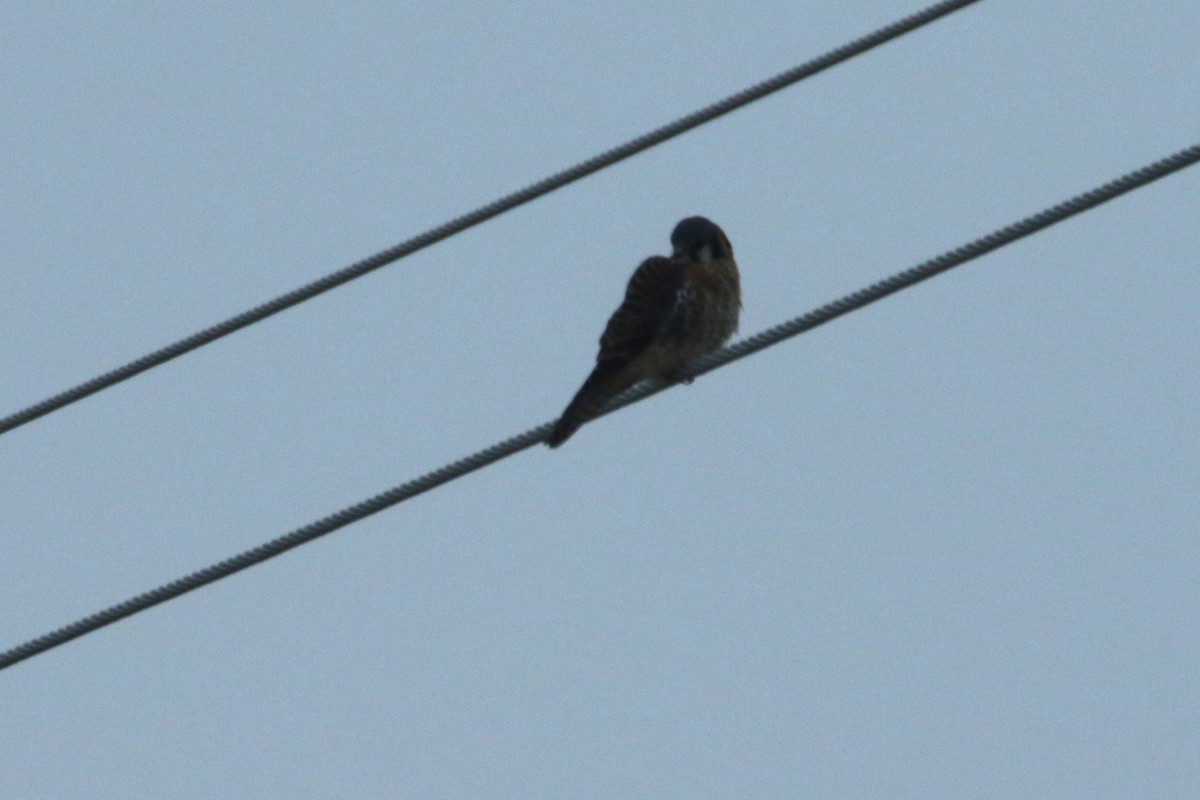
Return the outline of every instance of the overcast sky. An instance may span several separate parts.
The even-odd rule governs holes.
[[[587,426],[557,452],[538,447],[284,556],[0,672],[0,796],[11,798],[1128,798],[1200,796],[1200,168],[1193,168],[761,354]],[[668,250],[671,226],[691,213],[712,217],[731,237],[744,279],[741,334],[751,334],[1200,140],[1200,5],[1190,0],[989,0],[209,347],[0,437],[0,650],[255,545],[558,415],[591,367],[599,334],[639,260]],[[365,256],[914,11],[922,0],[653,3],[9,3],[0,30],[0,415],[9,413]]]

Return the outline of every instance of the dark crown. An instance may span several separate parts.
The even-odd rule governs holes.
[[[706,245],[710,247],[710,252],[715,256],[732,256],[732,249],[727,238],[719,226],[704,217],[695,216],[682,219],[675,227],[671,235],[672,247],[683,252],[692,253]]]

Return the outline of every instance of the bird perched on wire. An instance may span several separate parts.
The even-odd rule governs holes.
[[[736,330],[741,306],[740,277],[729,240],[719,226],[704,217],[696,216],[682,219],[671,232],[672,255],[648,257],[632,274],[622,304],[612,315],[601,338],[596,366],[561,416],[546,442],[551,447],[558,447],[605,406],[609,400],[641,380],[651,378],[670,383],[679,379],[680,370],[689,362],[722,346]]]

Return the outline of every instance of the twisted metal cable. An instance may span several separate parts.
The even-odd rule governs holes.
[[[95,630],[264,561],[544,441],[555,423],[550,421],[252,549],[82,619],[0,654],[0,670]],[[699,376],[776,344],[990,252],[1200,161],[1200,143],[1170,156],[885,279],[693,362],[682,376],[686,378]],[[616,397],[601,414],[606,414],[670,387],[660,384],[642,383]]]
[[[945,0],[701,109],[380,252],[144,356],[0,419],[0,435],[233,333],[423,249],[726,114],[939,19],[979,0]]]

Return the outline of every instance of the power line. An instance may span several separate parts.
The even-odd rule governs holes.
[[[528,448],[544,440],[554,425],[550,421],[240,554],[91,615],[0,654],[0,670],[117,621],[269,559]],[[696,377],[774,345],[1041,230],[1200,161],[1200,143],[929,260],[693,362],[683,373],[684,378]],[[600,415],[639,401],[668,387],[642,383],[614,399]]]
[[[0,418],[0,435],[233,333],[362,276],[632,156],[910,32],[979,0],[944,0],[900,20],[600,154],[319,279],[5,417]]]

